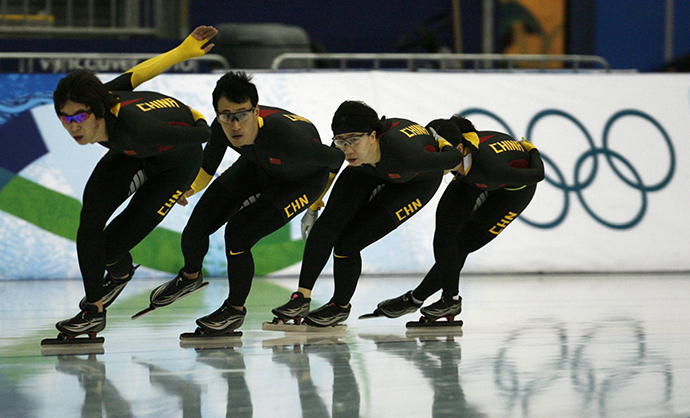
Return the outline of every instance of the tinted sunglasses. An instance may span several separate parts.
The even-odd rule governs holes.
[[[62,122],[66,125],[70,125],[72,122],[81,123],[88,119],[93,112],[89,110],[90,111],[84,111],[70,116],[64,115],[60,115],[59,117]]]

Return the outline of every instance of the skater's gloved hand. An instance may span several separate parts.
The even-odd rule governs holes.
[[[318,216],[318,211],[309,208],[305,213],[301,221],[301,231],[303,240],[306,240],[308,234],[312,228]]]
[[[189,202],[188,203],[187,197],[190,197],[195,194],[194,190],[190,188],[185,193],[181,195],[177,202],[179,205],[183,206],[187,206]]]
[[[199,26],[184,40],[180,47],[188,57],[200,57],[207,53],[213,48],[214,44],[206,43],[218,33],[217,29],[211,26]]]
[[[537,149],[536,148],[532,143],[528,141],[524,138],[522,138],[522,139],[520,142],[524,149],[529,152],[530,151],[533,149]]]
[[[437,142],[440,150],[447,146],[451,146],[452,148],[452,144],[444,138],[437,133],[434,128],[430,127],[428,129],[431,134]]]

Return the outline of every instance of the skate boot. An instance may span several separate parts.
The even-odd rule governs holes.
[[[203,275],[201,271],[196,279],[186,279],[183,270],[180,270],[177,276],[173,279],[161,285],[152,291],[150,298],[150,302],[151,306],[157,308],[166,306],[187,295],[205,286],[203,279]]]
[[[422,320],[434,321],[440,318],[445,317],[452,322],[455,316],[461,313],[462,309],[462,297],[455,301],[451,296],[442,295],[440,300],[428,306],[422,308],[420,311],[423,316]]]
[[[75,337],[79,335],[86,334],[91,338],[95,338],[96,334],[104,329],[106,325],[106,311],[98,313],[98,309],[95,305],[87,304],[86,309],[74,317],[66,320],[60,321],[56,324],[56,327],[66,339]]]
[[[130,269],[128,277],[121,279],[114,279],[109,272],[105,274],[103,286],[103,295],[102,300],[104,308],[110,306],[123,290],[126,285],[132,278],[139,265],[133,266]],[[85,296],[79,303],[79,308],[86,311],[87,301]]]
[[[246,314],[246,308],[240,311],[230,306],[226,300],[221,307],[211,314],[196,320],[198,326],[202,333],[213,335],[227,335],[232,333],[243,324]]]
[[[412,298],[412,291],[409,291],[405,294],[393,299],[384,300],[377,305],[377,310],[383,315],[389,318],[396,318],[416,311],[421,307],[421,303],[416,305]]]
[[[344,321],[348,318],[351,310],[351,306],[344,308],[339,306],[332,301],[311,312],[304,318],[304,322],[308,325],[316,327],[324,327],[335,326]]]
[[[272,312],[276,317],[273,322],[281,321],[286,322],[290,320],[293,320],[295,324],[299,325],[301,321],[309,312],[311,299],[309,298],[305,298],[301,292],[294,292],[287,303],[272,310]]]

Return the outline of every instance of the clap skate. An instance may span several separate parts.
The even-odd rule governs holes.
[[[322,333],[335,332],[343,332],[347,327],[347,325],[338,323],[347,319],[350,312],[350,308],[342,308],[331,302],[315,310],[308,313],[300,323],[287,324],[279,318],[273,322],[265,322],[262,326],[263,330],[294,332],[318,332]],[[273,310],[273,314],[278,314],[281,307]]]
[[[412,291],[408,291],[407,293],[396,298],[382,301],[378,304],[376,309],[372,313],[360,315],[358,319],[369,319],[384,316],[388,318],[397,318],[406,314],[415,312],[421,305],[414,302],[412,295]]]
[[[330,302],[310,312],[304,319],[308,331],[314,331],[323,332],[328,330],[333,331],[344,330],[347,326],[341,323],[348,318],[352,307],[349,304],[345,307],[340,306],[333,301]]]
[[[60,332],[56,338],[52,339],[45,339],[41,341],[42,350],[51,348],[49,347],[64,349],[75,349],[79,348],[84,354],[102,351],[103,337],[97,337],[97,333],[102,331],[105,327],[106,323],[106,314],[105,310],[99,313],[98,309],[95,305],[87,304],[86,309],[72,318],[58,322],[56,327]],[[79,337],[84,334],[88,337]]]
[[[170,305],[177,300],[209,285],[209,282],[203,282],[203,275],[201,271],[196,279],[185,279],[184,273],[181,269],[177,276],[173,279],[159,286],[151,292],[150,299],[150,306],[130,317],[134,320],[157,309]]]
[[[309,312],[311,298],[305,298],[301,292],[294,292],[291,296],[290,300],[285,304],[273,309],[272,312],[275,316],[273,320],[262,324],[262,329],[272,331],[284,331],[288,332],[298,330],[305,331],[306,325],[302,324],[302,320]]]
[[[212,339],[216,341],[236,339],[242,336],[242,331],[234,331],[243,324],[247,309],[239,310],[231,306],[225,301],[221,307],[209,315],[196,320],[198,327],[193,333],[184,333],[180,335],[181,346],[183,342],[191,344],[207,342]]]
[[[458,328],[463,326],[463,320],[455,320],[455,316],[461,313],[462,307],[462,299],[455,300],[450,297],[442,296],[440,300],[428,306],[421,309],[422,316],[419,321],[413,321],[406,324],[406,328],[441,328],[454,327]],[[445,318],[445,321],[439,321],[440,318]]]

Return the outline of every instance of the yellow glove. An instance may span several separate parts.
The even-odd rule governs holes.
[[[217,30],[213,27],[209,26],[200,26],[195,29],[179,46],[167,52],[147,60],[127,71],[127,73],[132,73],[131,83],[134,88],[156,76],[174,65],[184,61],[188,59],[202,56],[211,50],[214,44],[208,44],[206,47],[202,48],[211,38],[217,34]]]
[[[204,55],[212,48],[213,44],[210,45],[205,48],[201,48],[218,32],[215,28],[209,27],[198,27],[177,47],[182,51],[183,55],[189,58],[199,57]]]

